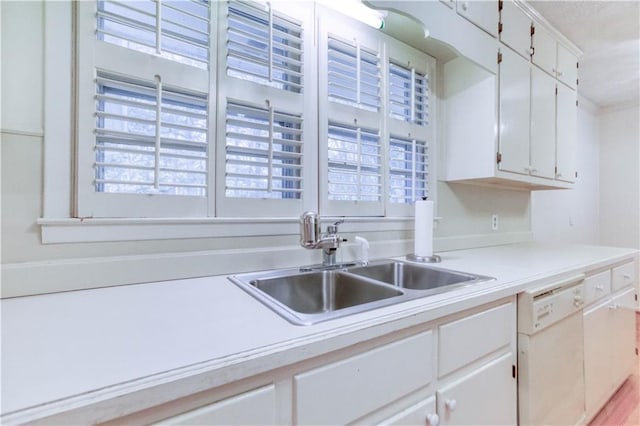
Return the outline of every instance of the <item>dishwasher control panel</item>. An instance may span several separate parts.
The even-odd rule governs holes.
[[[527,334],[534,334],[576,312],[582,309],[584,302],[584,284],[580,281],[569,286],[559,286],[539,291],[526,292],[519,296],[518,309],[518,331]]]

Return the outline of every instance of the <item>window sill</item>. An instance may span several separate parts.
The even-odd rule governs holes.
[[[267,236],[272,235],[297,235],[299,231],[299,217],[289,218],[201,218],[194,219],[168,218],[115,219],[39,218],[36,223],[41,227],[42,244],[159,240],[202,238]],[[344,224],[340,226],[340,232],[351,233],[355,232],[409,230],[413,229],[413,217],[347,217]],[[322,229],[333,220],[337,220],[337,217],[322,217]]]

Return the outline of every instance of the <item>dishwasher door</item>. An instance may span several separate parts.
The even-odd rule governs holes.
[[[534,334],[518,333],[518,369],[519,425],[574,425],[583,421],[585,409],[583,364],[583,318],[582,309]]]

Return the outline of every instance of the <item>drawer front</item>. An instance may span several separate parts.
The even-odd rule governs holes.
[[[428,331],[331,364],[294,376],[295,424],[346,424],[375,411],[381,407],[429,384],[434,379],[433,362],[433,333]]]
[[[635,267],[635,263],[634,261],[624,264],[613,269],[612,278],[612,292],[615,292],[629,285],[634,284],[636,279]]]
[[[584,279],[585,297],[585,306],[611,293],[611,274],[609,270],[588,277]]]
[[[180,415],[163,420],[158,424],[183,425],[208,424],[241,425],[272,425],[276,423],[275,414],[275,389],[274,385],[270,385],[235,396]]]
[[[436,413],[436,404],[435,395],[408,408],[388,419],[380,423],[381,425],[416,426],[439,426],[439,417]]]
[[[508,347],[515,338],[516,311],[514,303],[508,303],[441,326],[439,332],[438,376],[442,377],[486,355],[503,347]]]

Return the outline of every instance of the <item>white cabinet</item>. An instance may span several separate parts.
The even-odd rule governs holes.
[[[578,82],[578,66],[577,57],[561,44],[557,43],[557,62],[556,75],[559,80],[571,88],[575,90]]]
[[[556,75],[556,68],[557,42],[550,32],[543,25],[534,25],[532,32],[532,54],[531,58],[532,62],[546,72],[555,77]]]
[[[531,67],[531,107],[530,128],[531,148],[530,153],[531,175],[551,179],[555,178],[556,154],[556,97],[555,93],[556,83],[552,77],[536,67]]]
[[[428,385],[433,379],[435,375],[433,367],[433,332],[427,331],[417,335],[380,347],[364,353],[299,374],[294,377],[295,423],[304,425],[319,424],[346,424],[357,420],[400,398]]]
[[[568,182],[575,182],[577,177],[576,162],[576,153],[577,115],[576,92],[561,84],[557,84],[557,94],[556,133],[556,179]]]
[[[456,10],[458,14],[464,17],[474,24],[494,37],[497,37],[498,33],[498,23],[499,19],[498,0],[458,0],[456,4]]]
[[[502,58],[499,67],[499,147],[500,156],[499,165],[499,170],[528,175],[530,166],[529,154],[530,84],[529,74],[530,72],[529,63],[510,49],[501,49]]]
[[[526,13],[511,0],[504,0],[500,15],[500,41],[527,60],[529,60],[531,55],[531,28],[532,22]]]
[[[436,394],[437,408],[441,425],[468,425],[472,424],[495,425],[503,425],[516,424],[517,414],[516,389],[516,380],[509,374],[514,362],[512,353],[507,353],[498,358],[491,361],[472,373],[452,382],[438,390]]]
[[[185,425],[205,424],[210,425],[271,425],[276,424],[276,394],[274,385],[270,385],[247,392],[164,420],[156,424]]]
[[[615,391],[634,370],[637,363],[635,329],[635,302],[636,292],[634,285],[636,262],[630,262],[589,277],[585,281],[585,302],[590,305],[584,310],[584,362],[585,384],[585,405],[587,421],[592,419]]]

